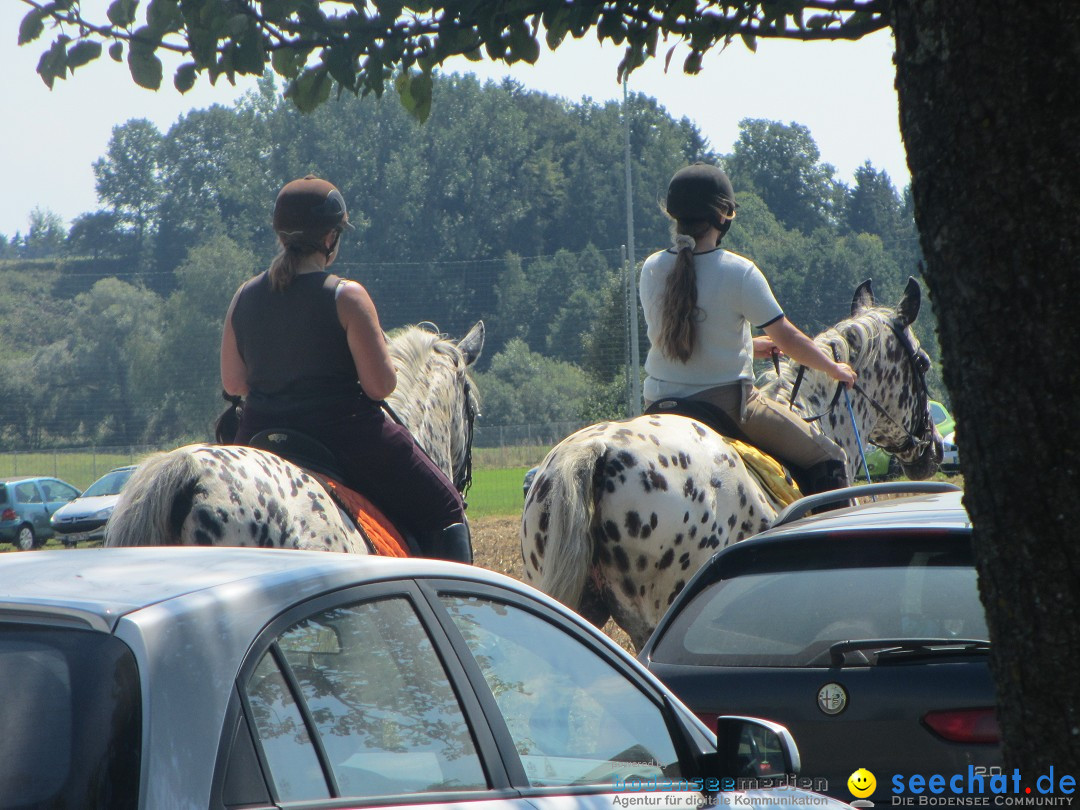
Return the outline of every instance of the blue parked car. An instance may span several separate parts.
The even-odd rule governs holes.
[[[50,523],[50,516],[59,508],[80,495],[80,490],[68,483],[52,477],[26,476],[0,479],[0,542],[13,544],[18,550],[31,550],[38,547],[54,533]]]

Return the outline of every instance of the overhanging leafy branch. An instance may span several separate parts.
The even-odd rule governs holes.
[[[671,42],[666,54],[668,64],[679,45],[687,49],[682,70],[696,73],[706,52],[740,38],[753,50],[759,39],[855,39],[887,26],[887,0],[741,0],[734,2],[683,0],[350,0],[112,0],[103,19],[83,11],[81,0],[21,0],[29,9],[20,26],[19,44],[35,42],[49,29],[55,32],[36,69],[48,86],[101,56],[105,43],[113,60],[126,61],[135,83],[158,90],[164,74],[159,51],[189,57],[174,71],[173,86],[185,93],[203,72],[214,82],[223,75],[232,83],[237,75],[261,75],[268,67],[288,81],[287,94],[301,110],[312,110],[327,99],[334,87],[361,95],[381,95],[393,81],[407,107],[422,120],[430,107],[431,71],[450,57],[532,63],[539,59],[541,30],[547,47],[555,50],[568,35],[579,39],[595,28],[597,39],[626,48],[617,79],[655,57],[660,41]]]

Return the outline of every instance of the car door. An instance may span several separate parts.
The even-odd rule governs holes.
[[[21,519],[31,523],[35,534],[39,537],[47,537],[52,532],[48,521],[49,513],[46,508],[42,494],[37,482],[33,480],[18,482],[14,487],[16,503],[20,505],[18,511]]]
[[[340,808],[363,806],[411,807],[466,802],[477,810],[527,810],[528,806],[509,783],[500,754],[469,684],[428,604],[409,580],[354,588],[295,607],[266,630],[238,678],[238,708],[224,740],[229,759],[215,776],[214,807],[269,806]]]
[[[53,535],[53,531],[49,518],[55,511],[78,496],[80,491],[61,481],[54,479],[40,479],[38,483],[41,490],[44,509],[43,521],[46,533],[41,536]]]
[[[501,589],[465,588],[457,582],[427,583],[424,591],[442,607],[457,633],[449,632],[502,749],[511,781],[536,809],[625,807],[647,795],[653,803],[672,808],[697,806],[703,797],[692,789],[694,747],[699,754],[711,745],[703,736],[690,742],[673,729],[672,705],[616,650],[541,602]]]
[[[350,589],[293,608],[266,630],[242,669],[215,779],[213,807],[427,807],[465,803],[476,810],[533,810],[537,808],[608,807],[626,789],[613,787],[636,775],[678,775],[679,745],[668,730],[662,699],[629,675],[614,652],[602,653],[565,631],[566,619],[534,612],[527,601],[495,587],[476,597],[476,583],[448,583],[442,592],[434,584],[399,581]],[[554,680],[558,660],[582,673],[577,678]],[[531,642],[539,642],[546,654],[515,660]],[[558,692],[569,684],[573,690],[562,698]]]

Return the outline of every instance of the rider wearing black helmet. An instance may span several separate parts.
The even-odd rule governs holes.
[[[752,261],[719,247],[736,215],[737,207],[731,181],[720,168],[699,162],[675,173],[669,184],[665,206],[673,221],[673,247],[650,256],[643,264],[639,288],[650,344],[645,366],[648,375],[643,386],[646,407],[666,398],[701,400],[720,408],[752,443],[791,466],[805,495],[848,484],[843,450],[822,434],[815,432],[798,416],[758,395],[754,382],[752,359],[768,357],[777,348],[807,367],[821,371],[850,387],[857,377],[849,365],[834,361],[786,318],[763,274]],[[752,326],[763,330],[766,336],[752,338]]]
[[[461,495],[401,425],[388,418],[379,404],[396,388],[397,376],[374,305],[363,285],[326,272],[338,255],[342,231],[351,228],[342,194],[331,182],[309,175],[286,184],[276,198],[272,222],[281,247],[268,269],[241,285],[234,296],[225,319],[221,347],[221,377],[226,394],[246,397],[235,443],[244,445],[263,430],[293,428],[333,449],[346,474],[345,483],[372,498],[389,516],[413,529],[426,555],[471,562],[471,551]]]

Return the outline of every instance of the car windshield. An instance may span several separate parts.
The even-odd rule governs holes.
[[[933,421],[934,421],[935,425],[939,425],[946,420],[947,415],[943,407],[938,403],[931,401],[929,405]]]
[[[829,647],[839,641],[869,639],[937,638],[946,639],[988,639],[983,608],[979,600],[974,567],[957,564],[944,553],[916,551],[906,565],[867,566],[862,564],[836,568],[786,568],[744,573],[710,584],[687,605],[665,632],[652,656],[658,662],[711,666],[751,666],[770,667],[829,666]]]
[[[133,470],[115,470],[108,473],[96,481],[88,487],[81,497],[89,497],[115,495],[119,494],[122,488],[132,474]]]
[[[101,633],[82,630],[34,627],[0,621],[0,682],[4,683],[6,699],[0,702],[0,725],[10,746],[17,743],[19,754],[0,759],[0,808],[29,807],[86,807],[135,808],[138,803],[141,737],[140,680],[133,654],[121,641]]]

